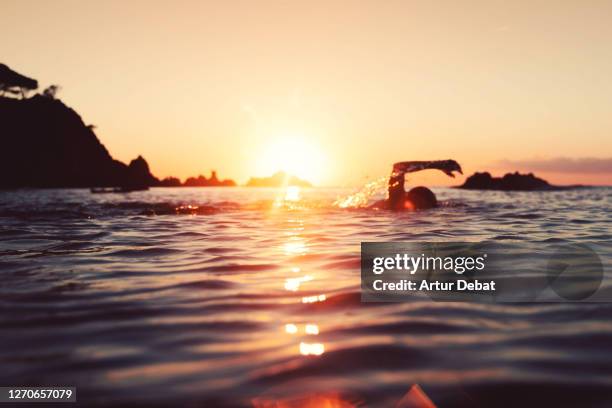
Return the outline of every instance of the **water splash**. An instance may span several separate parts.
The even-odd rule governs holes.
[[[335,207],[344,208],[359,208],[367,206],[368,202],[374,195],[384,193],[387,185],[387,177],[382,177],[367,183],[356,192],[347,196],[338,198],[333,204]]]

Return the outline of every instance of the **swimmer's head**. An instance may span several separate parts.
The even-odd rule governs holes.
[[[435,194],[429,189],[425,187],[419,186],[411,189],[406,195],[406,207],[413,209],[428,209],[433,208],[437,206],[437,200]]]

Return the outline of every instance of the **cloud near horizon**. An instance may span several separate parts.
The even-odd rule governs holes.
[[[521,171],[534,171],[560,173],[587,174],[604,174],[608,173],[612,174],[612,158],[575,158],[557,157],[559,158],[541,159],[513,160],[500,160],[495,163],[496,168],[512,168]]]

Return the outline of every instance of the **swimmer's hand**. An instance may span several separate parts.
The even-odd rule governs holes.
[[[438,163],[438,166],[433,168],[437,168],[441,170],[450,177],[455,177],[454,171],[459,172],[457,173],[463,174],[460,166],[456,161],[452,160],[442,160],[444,161],[439,161],[434,163]]]

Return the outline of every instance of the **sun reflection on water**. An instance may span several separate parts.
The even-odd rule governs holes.
[[[322,302],[326,300],[326,295],[324,294],[319,294],[321,295],[307,296],[302,298],[302,303],[309,303]]]
[[[304,221],[296,217],[287,220],[285,233],[286,239],[280,248],[282,254],[291,262],[286,270],[285,274],[289,273],[292,274],[283,276],[283,287],[286,291],[293,292],[304,289],[308,290],[308,286],[312,285],[315,278],[312,274],[304,274],[301,276],[294,276],[298,273],[303,273],[304,266],[296,263],[300,262],[301,256],[306,254],[309,250],[307,241],[303,236],[305,228]],[[321,356],[325,351],[325,345],[321,342],[315,342],[307,341],[307,339],[320,334],[320,329],[318,324],[314,322],[301,322],[289,322],[284,325],[284,331],[287,335],[299,337],[298,352],[300,356]],[[302,303],[309,303],[322,302],[326,300],[326,294],[318,294],[316,295],[304,296],[300,299]],[[299,188],[288,188],[285,195],[285,200],[299,200]]]
[[[307,275],[306,276],[295,278],[288,278],[285,280],[285,284],[284,286],[285,290],[291,291],[295,291],[299,290],[301,284],[310,281],[314,279],[311,276]]]
[[[296,186],[288,186],[286,189],[284,199],[286,201],[296,202],[301,200],[301,191],[300,187]]]
[[[314,355],[318,356],[323,354],[325,352],[325,348],[324,344],[320,343],[311,343],[301,342],[299,346],[300,354],[306,356],[310,355]]]
[[[289,334],[295,334],[298,332],[298,328],[295,324],[289,323],[285,325],[285,332]]]
[[[357,401],[355,402],[333,392],[331,393],[301,395],[285,398],[278,398],[262,396],[255,398],[251,401],[254,408],[353,408],[364,405]]]
[[[273,208],[278,209],[283,209],[293,210],[303,208],[302,203],[302,191],[300,187],[296,186],[286,186],[281,189],[273,203]]]
[[[303,330],[304,334],[309,335],[318,335],[319,333],[319,328],[317,324],[309,323],[305,324],[304,323]],[[297,334],[299,331],[299,327],[297,324],[291,323],[287,323],[289,324],[285,324],[284,328],[286,333],[291,334]]]
[[[307,251],[306,244],[304,240],[298,237],[292,237],[293,239],[283,244],[283,248],[286,255],[304,255]]]

